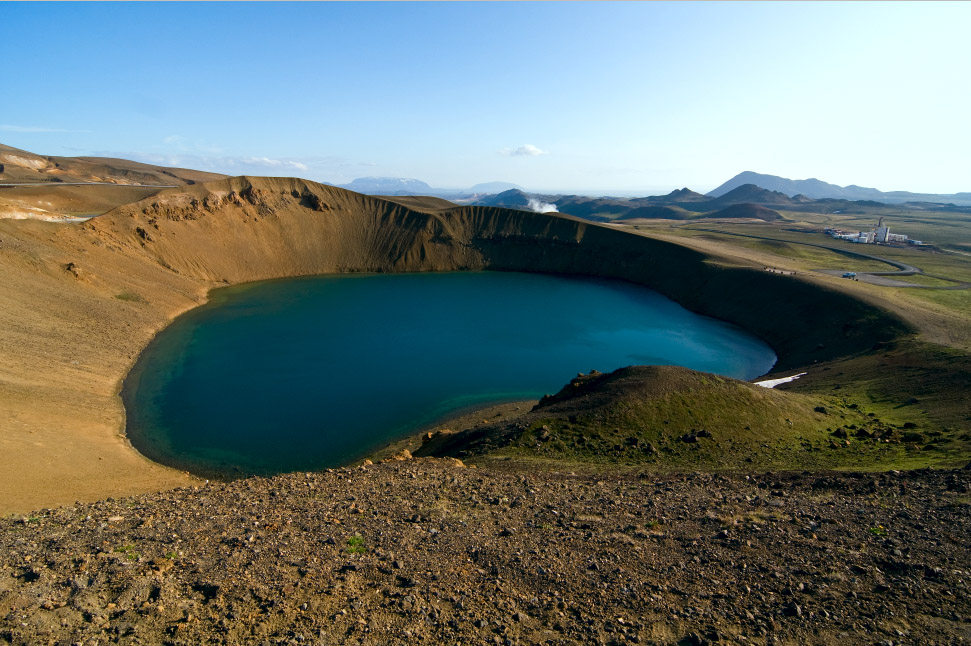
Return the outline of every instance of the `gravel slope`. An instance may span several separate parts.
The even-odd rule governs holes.
[[[971,604],[967,589],[971,574],[971,470],[865,474],[821,474],[580,476],[466,468],[450,459],[413,459],[319,473],[248,479],[56,509],[0,521],[0,643],[29,644],[305,644],[629,644],[775,643],[786,644],[956,644],[971,641]]]

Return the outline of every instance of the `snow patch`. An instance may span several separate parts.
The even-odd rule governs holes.
[[[792,376],[781,378],[754,382],[754,384],[767,388],[773,388],[778,385],[796,380],[796,379],[808,373],[803,372]]]

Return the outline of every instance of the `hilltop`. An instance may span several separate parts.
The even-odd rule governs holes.
[[[427,183],[414,179],[386,177],[367,177],[358,178],[347,184],[339,186],[348,190],[366,194],[383,195],[432,195],[432,189]]]
[[[370,195],[389,196],[428,196],[454,200],[458,202],[467,202],[473,200],[482,195],[491,195],[514,189],[522,190],[522,187],[512,183],[499,181],[479,183],[467,188],[447,188],[433,187],[421,180],[407,178],[387,177],[365,177],[355,179],[348,183],[337,185],[341,188]]]
[[[603,222],[615,220],[650,219],[668,219],[683,220],[705,218],[753,218],[771,221],[780,218],[779,214],[767,208],[759,208],[767,205],[789,208],[812,200],[792,199],[781,193],[770,191],[748,184],[737,188],[721,197],[713,199],[685,188],[676,190],[666,195],[626,199],[606,197],[598,198],[574,195],[531,194],[521,190],[515,189],[479,199],[473,204],[525,210],[536,210],[536,205],[542,203],[555,205],[559,212],[594,221]],[[728,207],[746,204],[750,206],[727,211]]]
[[[652,471],[770,469],[820,469],[865,465],[876,468],[882,461],[895,464],[903,454],[902,447],[879,442],[893,438],[898,441],[906,435],[902,425],[889,424],[831,397],[779,391],[724,377],[701,373],[675,366],[632,366],[607,373],[581,374],[557,393],[543,398],[531,411],[521,416],[452,433],[438,433],[415,450],[416,456],[448,456],[486,465],[497,459],[550,462],[577,465],[612,465],[618,469],[649,466]],[[859,446],[849,450],[842,440],[851,435]]]

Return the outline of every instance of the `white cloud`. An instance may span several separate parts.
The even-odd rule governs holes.
[[[308,166],[301,162],[289,160],[281,160],[264,157],[245,157],[237,161],[242,164],[256,166],[264,166],[274,168],[291,168],[303,171],[309,170]]]
[[[537,156],[549,154],[548,151],[545,151],[531,144],[527,144],[514,148],[504,148],[499,150],[499,154],[506,156]]]
[[[310,166],[303,162],[294,160],[276,159],[265,157],[238,157],[210,156],[185,153],[168,154],[133,152],[122,153],[118,152],[101,152],[100,155],[130,159],[157,165],[189,168],[231,174],[238,172],[245,174],[258,174],[265,169],[286,170],[292,170],[306,172],[310,170]]]
[[[56,128],[32,126],[21,126],[6,124],[0,124],[0,131],[23,133],[86,133],[91,131],[83,130],[73,130]]]

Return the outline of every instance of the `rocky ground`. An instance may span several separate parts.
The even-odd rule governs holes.
[[[0,521],[0,643],[29,644],[491,644],[957,644],[971,641],[971,470],[871,474],[805,473],[588,476],[474,469],[449,459],[413,459],[319,473],[248,479],[44,511]]]

